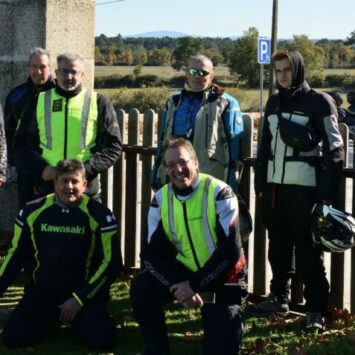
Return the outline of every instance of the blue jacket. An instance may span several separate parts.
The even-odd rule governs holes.
[[[237,100],[223,91],[219,86],[214,85],[209,89],[199,94],[184,90],[171,96],[166,103],[160,124],[157,155],[152,172],[151,182],[153,189],[158,189],[167,182],[165,173],[162,163],[162,148],[165,140],[173,136],[182,136],[191,140],[199,160],[200,172],[208,174],[228,183],[236,193],[238,188],[236,172],[240,155],[240,144],[243,133],[243,124],[239,104]]]

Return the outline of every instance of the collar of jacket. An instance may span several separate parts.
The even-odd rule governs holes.
[[[288,89],[285,89],[281,87],[279,87],[279,95],[281,102],[285,102],[295,97],[303,94],[307,94],[311,89],[311,88],[307,82],[308,81],[304,81],[303,83],[295,87],[292,87]]]
[[[27,84],[30,89],[33,93],[37,93],[42,92],[49,90],[55,86],[55,82],[51,75],[48,79],[43,85],[39,86],[34,84],[30,76],[29,76],[27,80]]]
[[[217,98],[223,94],[225,89],[216,84],[212,84],[210,87],[203,91],[195,92],[189,90],[189,86],[187,82],[186,82],[184,86],[184,88],[181,93],[181,96],[187,96],[191,98],[199,98],[203,100],[203,101],[212,102],[217,99]]]
[[[189,195],[195,191],[198,187],[200,180],[199,174],[197,174],[196,178],[192,185],[185,189],[180,189],[173,184],[172,185],[174,193],[178,196],[180,196],[184,197]]]

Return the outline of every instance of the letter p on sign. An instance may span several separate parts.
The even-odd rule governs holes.
[[[259,38],[258,41],[258,63],[261,64],[269,64],[270,62],[270,54],[271,48],[270,43],[270,39],[264,38]]]

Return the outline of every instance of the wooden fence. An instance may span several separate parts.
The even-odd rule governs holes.
[[[103,202],[111,208],[120,221],[121,246],[126,270],[140,268],[139,254],[142,238],[147,233],[147,216],[152,194],[150,186],[150,173],[156,149],[158,116],[153,110],[146,111],[144,115],[135,109],[128,113],[120,109],[117,113],[122,133],[123,151],[122,156],[112,169],[101,176]],[[267,236],[261,220],[260,207],[253,191],[253,166],[255,158],[256,144],[254,137],[253,119],[248,115],[243,115],[244,129],[245,131],[242,150],[244,166],[240,187],[240,191],[249,206],[254,222],[254,229],[246,249],[249,267],[248,283],[249,291],[256,297],[265,295],[269,290],[270,270],[267,259]],[[338,254],[325,253],[325,258],[327,273],[331,286],[331,305],[341,308],[347,307],[350,311],[355,312],[355,248],[344,253]],[[346,164],[338,198],[339,205],[350,212],[355,211],[355,193],[353,187],[355,171]],[[292,281],[291,300],[296,307],[303,303],[301,282],[297,274]],[[344,139],[346,155],[348,163],[349,148],[348,131],[346,125],[341,125],[340,129]],[[353,157],[350,165],[355,166]]]

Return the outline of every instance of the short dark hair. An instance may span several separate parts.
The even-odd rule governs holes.
[[[278,61],[285,59],[287,59],[291,61],[290,56],[288,50],[281,49],[276,51],[272,54],[272,60],[273,62]]]
[[[183,147],[189,152],[191,159],[198,161],[197,160],[197,156],[192,144],[191,141],[181,137],[177,138],[173,137],[166,140],[165,141],[162,150],[163,163],[165,166],[165,160],[164,158],[167,150],[169,149]]]
[[[80,160],[76,159],[72,158],[74,159],[64,159],[59,161],[56,166],[56,178],[64,174],[74,172],[80,172],[84,179],[85,177],[85,169],[84,165]]]

